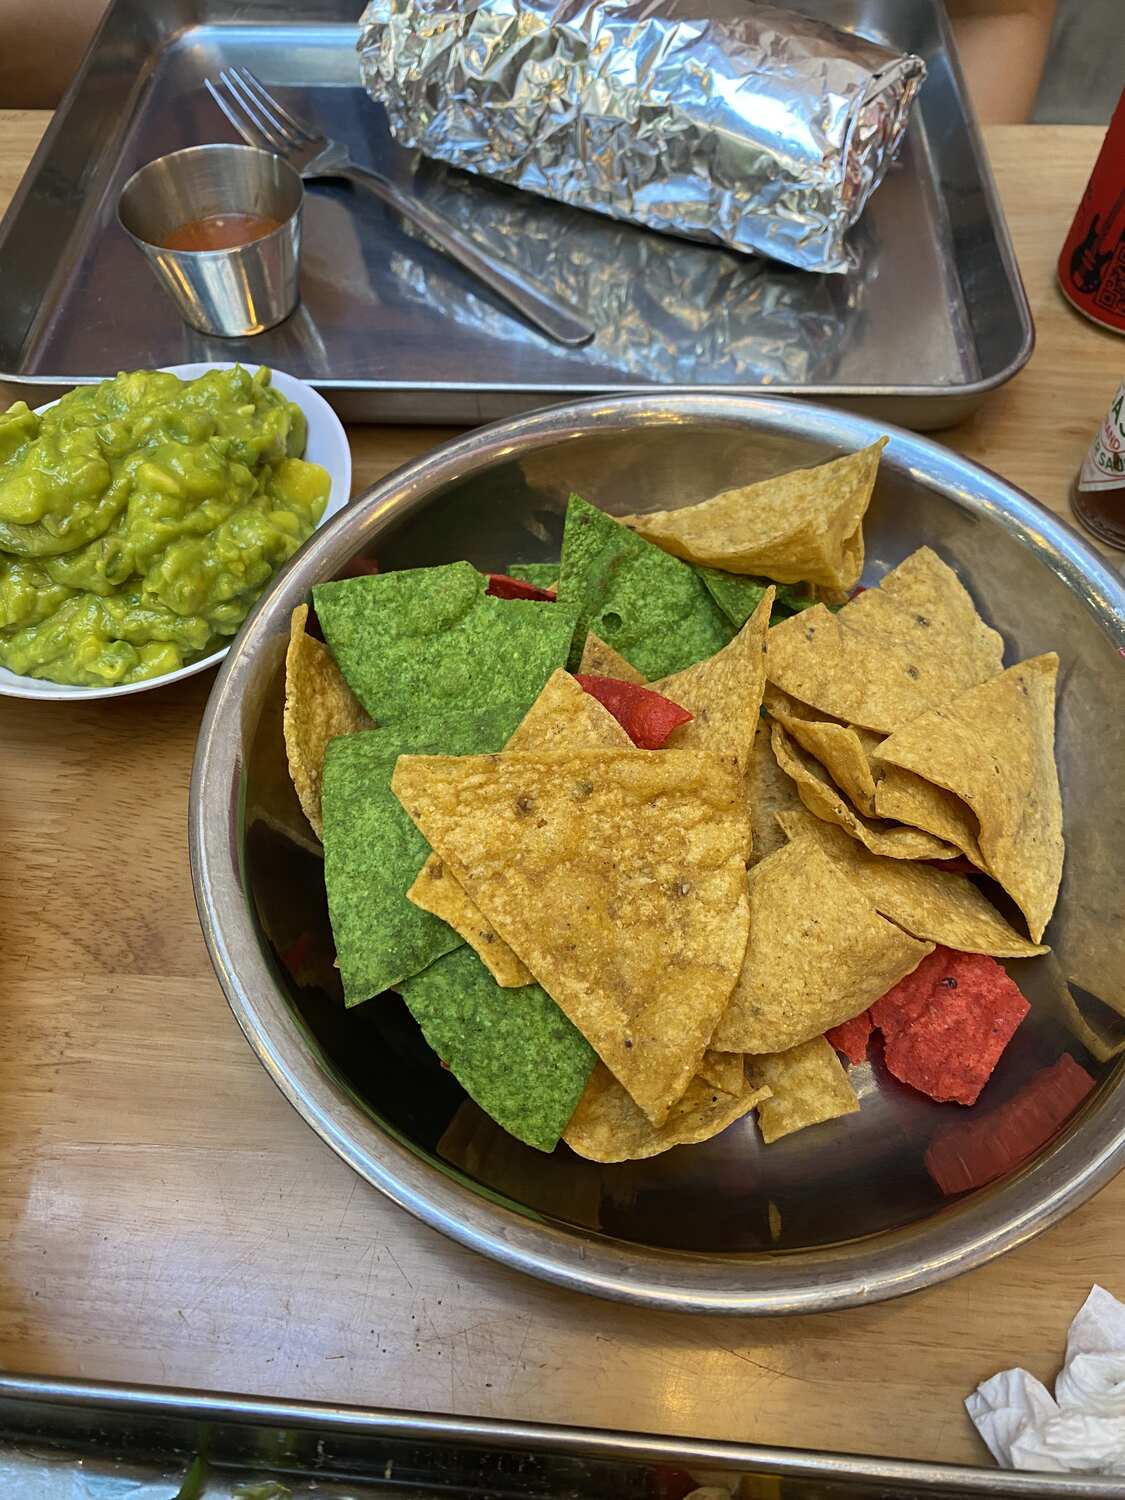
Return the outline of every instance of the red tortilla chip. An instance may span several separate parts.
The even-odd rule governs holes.
[[[557,596],[555,590],[545,590],[531,583],[505,575],[496,573],[489,573],[486,594],[503,599],[522,599],[554,602]]]
[[[638,748],[653,750],[662,748],[672,731],[693,719],[693,714],[651,689],[614,678],[578,673],[576,679],[585,691],[595,698],[616,718]]]
[[[845,1056],[850,1064],[857,1065],[867,1060],[869,1039],[873,1028],[873,1024],[870,1010],[864,1010],[859,1015],[828,1030],[825,1034],[827,1040],[836,1050]]]
[[[938,1132],[924,1156],[926,1169],[946,1196],[968,1191],[1000,1178],[1033,1155],[1052,1138],[1094,1086],[1094,1079],[1066,1052],[1055,1064],[1036,1073],[1012,1098],[980,1118],[961,1121]]]
[[[1031,1007],[997,960],[982,955],[962,953],[939,946],[909,974],[871,1007],[872,1024],[883,1032],[885,1061],[890,1072],[901,1081],[940,1102],[974,1104],[1011,1038]]]

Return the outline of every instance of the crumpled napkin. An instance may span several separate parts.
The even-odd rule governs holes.
[[[1101,1286],[1095,1285],[1070,1326],[1064,1364],[1055,1382],[1054,1398],[1043,1384],[1023,1369],[1005,1370],[980,1385],[965,1401],[968,1413],[999,1465],[1010,1469],[1085,1473],[1108,1476],[1125,1476],[1125,1306]]]

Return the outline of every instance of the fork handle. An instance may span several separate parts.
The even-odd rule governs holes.
[[[544,333],[560,344],[575,347],[588,343],[597,333],[594,324],[576,309],[505,260],[494,256],[422,202],[399,189],[396,184],[353,163],[332,173],[368,190],[439,245],[448,256],[476,276]]]

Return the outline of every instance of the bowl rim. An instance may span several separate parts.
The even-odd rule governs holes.
[[[793,433],[837,450],[865,446],[884,433],[891,437],[882,462],[941,492],[950,502],[1003,525],[1078,594],[1125,656],[1125,585],[1065,521],[984,467],[911,432],[846,411],[774,397],[695,392],[622,396],[566,403],[488,425],[438,446],[374,484],[291,560],[249,615],[214,685],[200,728],[190,790],[189,843],[193,887],[206,946],[231,1009],[268,1074],[319,1136],[363,1178],[427,1225],[501,1263],[563,1287],[651,1308],[726,1315],[810,1313],[872,1303],[933,1285],[994,1258],[1056,1222],[1110,1180],[1125,1162],[1125,1080],[1121,1066],[1099,1086],[1060,1134],[1029,1164],[923,1220],[869,1237],[869,1253],[858,1268],[848,1242],[783,1252],[713,1253],[657,1249],[569,1229],[512,1210],[474,1190],[466,1176],[428,1161],[389,1126],[380,1124],[319,1061],[274,978],[241,883],[242,833],[238,820],[244,787],[242,734],[261,700],[268,672],[257,674],[257,701],[243,702],[259,652],[283,653],[290,611],[315,584],[372,541],[385,525],[423,507],[441,490],[498,461],[597,432],[684,421]],[[1117,1108],[1089,1109],[1109,1091]]]
[[[0,666],[0,696],[36,701],[83,703],[99,699],[122,697],[172,684],[220,664],[230,649],[229,644],[190,664],[141,682],[97,687],[79,687],[16,674]],[[313,531],[313,536],[349,504],[352,474],[351,452],[343,422],[321,392],[304,380],[268,364],[272,383],[281,378],[279,388],[301,407],[310,423],[313,415],[327,426],[327,437],[337,451],[333,465],[325,465],[332,481],[324,512]],[[192,379],[212,369],[226,370],[238,365],[253,373],[263,366],[246,360],[191,361],[152,369]],[[32,409],[38,414],[58,404],[60,397]]]

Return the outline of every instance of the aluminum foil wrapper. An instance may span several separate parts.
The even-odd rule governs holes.
[[[612,388],[624,383],[693,384],[701,380],[737,386],[806,386],[832,382],[848,348],[861,333],[870,272],[879,269],[866,223],[849,238],[849,276],[821,276],[645,230],[473,178],[439,163],[422,162],[413,179],[413,190],[448,221],[570,303],[587,309],[598,330],[595,341],[579,351],[541,341],[544,349],[566,367],[568,380]],[[403,295],[452,321],[508,343],[514,334],[510,311],[484,293],[467,289],[442,255],[427,257],[391,254],[390,268]],[[326,278],[340,273],[337,265],[323,268]]]
[[[845,238],[893,157],[924,74],[923,62],[788,11],[737,0],[371,0],[363,14],[358,45],[366,89],[385,106],[395,140],[428,156],[567,204],[658,230],[773,258],[810,271],[845,272]]]

